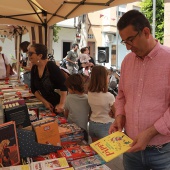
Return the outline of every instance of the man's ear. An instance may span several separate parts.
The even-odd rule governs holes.
[[[150,33],[151,35],[151,32],[149,28],[147,27],[146,26],[143,30],[144,34],[148,40]]]

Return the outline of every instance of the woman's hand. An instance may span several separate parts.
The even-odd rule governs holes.
[[[45,102],[44,103],[45,107],[48,109],[52,112],[54,111],[54,108],[52,104],[47,101]]]
[[[57,106],[56,104],[55,111],[55,112],[60,113],[64,112],[64,105],[62,104],[58,104]]]

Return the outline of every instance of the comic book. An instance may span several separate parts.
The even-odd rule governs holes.
[[[1,167],[5,167],[19,164],[20,160],[18,145],[18,143],[16,131],[16,126],[14,121],[9,121],[11,122],[5,123],[0,125],[0,161]]]
[[[121,154],[125,152],[129,149],[130,149],[130,145],[133,141],[126,135],[122,132],[117,131],[117,132],[111,134],[97,141],[90,144],[91,147],[107,162],[115,158]]]
[[[98,165],[100,166],[89,164],[91,165],[87,165],[83,167],[76,168],[75,170],[111,170],[109,167],[104,164],[102,165]]]
[[[71,148],[77,146],[82,146],[86,145],[84,146],[90,145],[84,140],[77,140],[79,141],[74,141],[62,142],[61,145],[63,149]]]
[[[78,159],[89,156],[95,155],[97,153],[89,146],[76,146],[74,147],[65,149],[59,150],[57,152],[60,158],[61,157],[64,157],[68,160],[66,161],[70,161]]]
[[[57,158],[55,159],[50,159],[42,161],[34,162],[31,163],[31,170],[52,170],[63,169],[69,167],[67,160],[64,158]]]
[[[31,170],[30,167],[30,165],[28,164],[26,165],[20,165],[7,167],[0,168],[0,170]]]
[[[71,161],[71,165],[73,166],[75,170],[80,170],[84,168],[97,166],[102,164],[107,163],[98,155],[92,155],[94,156],[86,157],[84,158]]]
[[[59,126],[59,130],[60,136],[67,134],[76,133],[81,131],[83,130],[74,123],[63,123],[65,124],[60,124]]]

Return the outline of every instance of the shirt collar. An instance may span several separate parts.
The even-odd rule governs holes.
[[[153,56],[154,58],[157,54],[159,50],[161,45],[158,41],[159,40],[154,40],[156,41],[156,45],[154,47],[150,52],[149,54],[144,57],[150,57],[148,58],[153,59]],[[137,58],[144,60],[144,59],[136,55]]]

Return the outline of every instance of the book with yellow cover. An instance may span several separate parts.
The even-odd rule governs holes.
[[[130,144],[134,141],[131,139],[126,135],[122,132],[117,131],[117,132],[111,134],[97,141],[90,144],[91,147],[107,162],[108,162],[123,153],[130,149]]]

